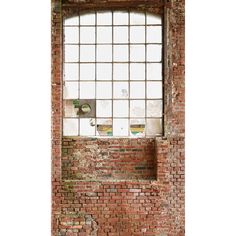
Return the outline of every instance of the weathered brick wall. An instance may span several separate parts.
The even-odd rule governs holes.
[[[62,179],[81,180],[107,180],[112,179],[116,180],[123,179],[156,179],[156,168],[155,140],[151,138],[133,138],[135,139],[124,138],[120,139],[114,138],[63,138],[62,174]]]
[[[184,104],[184,0],[152,0],[148,1],[142,0],[135,1],[131,0],[70,0],[64,1],[61,7],[61,0],[52,0],[52,7],[52,236],[137,236],[141,235],[156,236],[184,236]],[[87,179],[87,170],[83,172],[82,178],[75,174],[82,169],[77,169],[80,163],[73,159],[73,153],[78,152],[76,145],[81,145],[79,149],[84,155],[90,155],[90,162],[99,157],[86,150],[86,140],[78,139],[62,139],[62,34],[62,29],[61,25],[63,14],[75,14],[82,9],[109,9],[110,6],[114,9],[123,8],[146,10],[155,13],[163,12],[165,33],[164,40],[165,49],[164,58],[164,72],[165,76],[164,83],[164,126],[165,134],[163,138],[157,138],[151,145],[156,154],[155,156],[144,150],[142,157],[149,156],[152,163],[153,170],[148,171],[148,167],[140,176],[136,168],[122,177],[121,173],[125,166],[112,170],[107,180],[103,174],[94,179]],[[102,140],[90,140],[94,145],[103,146]],[[124,150],[124,139],[119,139],[119,145]],[[99,170],[91,168],[91,172],[95,175]],[[122,154],[117,147],[117,155],[121,158]],[[65,148],[71,146],[69,142],[73,143],[73,148]],[[152,178],[144,180],[146,175]],[[143,139],[143,142],[147,144],[148,140]],[[114,175],[117,170],[119,175]],[[110,141],[104,139],[104,143]],[[146,161],[145,167],[149,166]],[[131,159],[128,165],[132,164]]]

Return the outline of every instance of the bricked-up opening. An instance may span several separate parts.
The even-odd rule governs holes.
[[[63,136],[82,136],[145,137],[162,136],[163,111],[162,77],[162,17],[159,15],[154,15],[145,12],[121,11],[97,11],[81,13],[78,16],[64,19],[64,77],[63,95],[64,103]]]
[[[118,138],[109,139],[89,138],[67,138],[63,138],[62,175],[63,180],[151,180],[156,179],[156,167],[155,140],[152,138],[139,138],[135,139],[125,138],[120,139]]]

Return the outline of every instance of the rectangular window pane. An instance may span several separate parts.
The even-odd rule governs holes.
[[[70,64],[66,63],[65,65],[64,63],[64,80],[77,80],[79,79],[78,72],[79,65],[76,63]]]
[[[79,18],[77,15],[76,17],[72,17],[67,19],[65,19],[64,24],[65,26],[74,25],[79,25]]]
[[[147,17],[147,24],[161,24],[162,22],[161,16],[155,15],[151,15],[150,13]]]
[[[145,15],[144,13],[136,12],[131,12],[130,15],[130,24],[133,25],[138,25],[142,24],[140,25],[145,25]]]
[[[161,135],[162,133],[162,119],[147,119],[146,130],[146,134],[149,135]]]
[[[147,80],[162,80],[162,64],[160,63],[147,63]]]
[[[144,99],[145,97],[145,82],[130,82],[130,97],[133,98],[140,98]]]
[[[96,103],[96,116],[99,117],[112,117],[112,100],[97,100]]]
[[[132,61],[145,62],[145,46],[143,45],[131,45],[130,48],[130,60]]]
[[[89,63],[91,64],[80,64],[80,80],[95,80],[95,64],[93,63]]]
[[[141,137],[145,135],[145,119],[131,119],[130,122],[130,135],[135,136]]]
[[[80,25],[95,25],[95,15],[92,11],[91,13],[85,13],[80,15]]]
[[[147,98],[162,98],[162,82],[147,82]]]
[[[79,127],[78,123],[78,119],[69,119],[65,118],[64,120],[63,118],[63,135],[66,136],[75,136],[79,135],[78,127]]]
[[[113,122],[113,133],[114,131],[113,135],[116,136],[128,136],[128,119],[114,119]]]
[[[128,27],[124,26],[125,27],[115,27],[113,28],[114,32],[114,43],[128,43]]]
[[[80,48],[80,61],[83,62],[95,62],[95,46],[93,45],[81,45]]]
[[[105,12],[99,11],[101,12],[97,12],[97,25],[111,25],[112,23],[112,14],[111,12],[103,11]]]
[[[128,105],[128,100],[114,100],[113,103],[113,117],[128,117],[129,107],[128,108],[129,103]]]
[[[97,43],[112,43],[112,27],[97,27]]]
[[[116,80],[128,80],[129,75],[128,64],[122,64],[117,63],[113,64],[113,79]]]
[[[80,82],[80,98],[83,99],[94,99],[95,97],[95,82]]]
[[[64,42],[67,43],[74,43],[78,44],[79,42],[79,27],[64,27]]]
[[[97,119],[97,130],[96,134],[102,136],[112,136],[113,133],[112,128],[112,119]]]
[[[96,83],[97,87],[96,94],[96,98],[101,99],[111,99],[112,97],[112,83],[110,82],[98,82]]]
[[[128,82],[115,82],[113,83],[114,85],[114,98],[127,98],[129,97],[129,93]]]
[[[66,99],[75,99],[79,97],[79,91],[78,82],[64,82],[63,91],[63,98]]]
[[[145,64],[143,63],[131,63],[130,66],[130,80],[145,80]]]
[[[147,45],[147,61],[153,61],[160,62],[162,57],[162,46],[160,45]]]
[[[114,45],[114,61],[121,62],[127,62],[128,60],[128,46],[126,45]]]
[[[97,80],[112,80],[112,64],[108,63],[98,63],[97,66]]]
[[[131,26],[130,29],[130,43],[145,43],[145,26]]]
[[[80,42],[81,44],[85,43],[89,44],[88,43],[94,44],[95,42],[95,27],[80,27]]]
[[[112,46],[110,45],[98,45],[97,48],[97,61],[100,62],[112,62]]]
[[[148,26],[147,29],[147,43],[161,43],[162,41],[162,27],[160,26]]]
[[[145,117],[145,100],[130,100],[130,117]]]
[[[79,60],[79,47],[76,45],[65,45],[64,50],[65,58],[65,62],[78,62]]]
[[[77,114],[79,110],[77,107],[76,109],[74,103],[73,105],[73,100],[64,100],[64,117],[78,117],[78,114]]]
[[[161,117],[162,115],[162,100],[148,100],[147,103],[147,117]]]
[[[127,12],[120,11],[116,11],[115,13],[114,11],[113,17],[114,25],[128,25],[128,21],[129,15]]]
[[[90,135],[94,136],[95,134],[95,120],[91,118],[83,118],[81,119],[80,120],[80,135],[83,136],[83,135],[85,136]]]

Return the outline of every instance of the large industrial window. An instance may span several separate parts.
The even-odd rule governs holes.
[[[65,19],[63,27],[64,31],[64,57],[63,69],[64,73],[63,94],[64,117],[63,122],[63,136],[69,136],[155,136],[162,135],[163,108],[162,57],[162,21],[161,16],[154,15],[147,13],[119,11],[109,11],[99,12],[87,12],[75,17]]]

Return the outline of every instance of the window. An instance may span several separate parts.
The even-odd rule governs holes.
[[[64,20],[64,54],[63,69],[64,73],[63,94],[64,117],[63,122],[63,136],[136,136],[138,137],[162,135],[163,107],[163,101],[162,50],[162,23],[161,16],[154,15],[147,13],[119,11],[98,11],[96,12],[83,13],[78,16]]]

